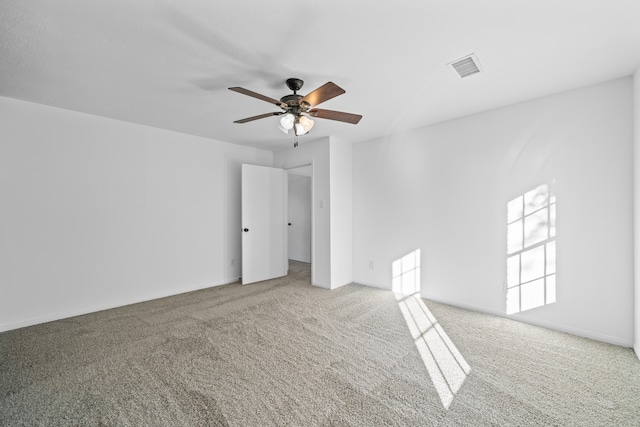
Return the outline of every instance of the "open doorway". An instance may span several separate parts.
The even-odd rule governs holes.
[[[312,243],[313,215],[312,212],[312,181],[313,169],[311,164],[286,170],[288,173],[288,224],[287,228],[288,234],[288,248],[289,270],[293,273],[307,273],[311,283]]]

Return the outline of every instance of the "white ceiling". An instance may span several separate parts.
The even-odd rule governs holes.
[[[237,85],[277,99],[290,92],[283,83],[289,76],[305,79],[302,95],[331,80],[346,90],[346,94],[324,103],[320,107],[364,115],[359,125],[317,119],[313,131],[299,142],[329,135],[352,143],[541,96],[630,75],[640,63],[640,0],[396,0],[392,2],[353,0],[269,0],[135,0],[2,0],[0,7],[0,95],[254,147],[275,149],[292,144],[292,138],[279,132],[275,116],[244,124],[232,124],[233,120],[279,110],[266,102],[226,90]],[[484,67],[483,73],[462,80],[454,76],[444,64],[474,52]]]

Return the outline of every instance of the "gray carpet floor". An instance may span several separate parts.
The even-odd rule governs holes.
[[[43,324],[0,334],[0,426],[104,425],[125,426],[194,426],[217,425],[250,426],[289,425],[305,426],[452,425],[507,426],[517,425],[640,426],[640,363],[632,350],[428,301],[399,299],[391,292],[352,284],[330,292],[310,285],[308,265],[293,262],[289,277],[250,285],[233,284]],[[416,319],[416,312],[406,309],[409,305],[425,314],[426,319]]]

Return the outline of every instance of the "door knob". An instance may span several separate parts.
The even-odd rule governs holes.
[[[248,232],[250,230],[248,228],[244,228],[243,230],[244,232]]]

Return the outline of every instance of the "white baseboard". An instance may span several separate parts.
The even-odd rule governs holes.
[[[355,281],[354,284],[358,284],[366,286],[380,289],[387,290],[391,291],[391,289],[387,286],[370,282],[362,281]]]
[[[468,304],[461,303],[440,298],[422,293],[421,296],[423,298],[477,312],[488,314],[525,323],[575,335],[616,345],[629,348],[633,347],[633,342],[621,338],[602,334],[577,328],[569,327],[551,322],[542,321],[518,315],[507,315],[506,313]],[[635,352],[638,356],[638,351]]]
[[[634,347],[633,348],[635,353],[639,360],[640,360],[640,343],[635,343]]]
[[[135,299],[108,304],[89,306],[76,309],[23,320],[16,322],[0,324],[0,332],[3,332],[44,323],[97,312],[125,306],[154,300],[195,291],[233,283],[238,280],[235,278],[229,281],[225,281],[211,284],[195,286],[191,288],[182,289],[178,292],[166,292],[151,296],[147,298]]]

